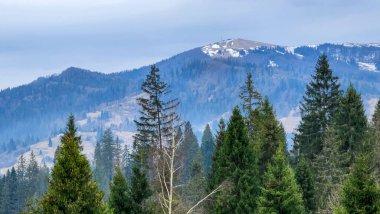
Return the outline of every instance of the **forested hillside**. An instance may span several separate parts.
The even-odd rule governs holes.
[[[186,121],[178,113],[181,105],[181,97],[177,97],[162,74],[159,66],[152,65],[140,85],[140,91],[143,95],[137,98],[138,112],[134,121],[136,129],[132,146],[123,146],[110,128],[99,134],[95,150],[93,168],[84,154],[81,137],[78,133],[74,116],[70,115],[54,159],[54,166],[49,174],[49,169],[36,163],[33,152],[27,164],[23,155],[17,167],[10,169],[0,181],[0,213],[17,213],[22,210],[26,213],[257,213],[337,213],[380,213],[380,207],[380,152],[380,100],[376,105],[371,120],[367,120],[362,95],[352,84],[345,88],[341,86],[342,82],[330,65],[327,55],[323,54],[318,57],[310,79],[302,96],[300,109],[301,121],[295,132],[293,150],[287,151],[286,132],[269,97],[258,88],[251,72],[247,71],[242,84],[233,86],[238,93],[239,104],[232,107],[230,117],[219,119],[217,130],[213,133],[209,125],[205,126],[201,142],[197,141],[191,122]]]

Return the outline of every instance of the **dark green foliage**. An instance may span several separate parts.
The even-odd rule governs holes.
[[[208,177],[208,186],[209,186],[208,190],[212,191],[214,189],[220,184],[220,181],[217,175],[218,171],[219,173],[218,165],[221,161],[222,158],[221,153],[221,149],[225,139],[225,135],[226,129],[224,119],[220,119],[218,126],[218,129],[215,140],[215,147],[214,152],[212,156],[212,164],[211,171]]]
[[[212,162],[212,154],[214,153],[214,149],[215,145],[214,144],[214,140],[209,124],[207,124],[203,133],[202,140],[201,149],[203,160],[203,168],[206,175],[207,175],[210,173]]]
[[[370,131],[372,142],[374,155],[373,156],[374,160],[375,174],[377,178],[377,181],[380,182],[380,99],[377,103],[374,114],[372,118],[371,126],[370,127]]]
[[[295,170],[296,178],[299,185],[302,193],[305,210],[310,213],[311,213],[315,212],[316,208],[315,197],[315,183],[314,179],[312,175],[312,170],[310,165],[306,161],[302,156],[299,161]]]
[[[258,200],[258,205],[257,213],[261,214],[274,213],[289,213],[300,214],[305,213],[304,202],[303,204],[302,195],[296,181],[295,175],[293,171],[287,161],[285,155],[284,146],[283,144],[278,146],[276,153],[273,157],[273,161],[268,166],[268,168],[264,175],[263,185],[261,189],[261,194]]]
[[[356,91],[352,85],[350,85],[341,99],[334,123],[334,126],[337,132],[338,138],[342,141],[341,149],[343,152],[347,152],[351,154],[351,164],[354,158],[354,154],[359,148],[365,135],[367,128],[367,120],[364,109],[360,94]]]
[[[144,203],[145,200],[152,194],[149,185],[146,174],[142,169],[142,168],[134,166],[132,169],[133,174],[131,180],[131,213],[138,214],[149,213],[147,208]]]
[[[127,184],[126,179],[123,174],[120,168],[116,168],[116,172],[113,181],[110,185],[110,190],[109,205],[112,210],[113,208],[114,214],[124,214],[131,213],[132,209],[131,208],[130,191]]]
[[[306,86],[306,93],[301,104],[300,111],[301,109],[301,121],[294,138],[297,153],[296,155],[302,154],[308,160],[312,159],[321,152],[323,145],[323,140],[326,129],[328,125],[332,124],[332,119],[338,107],[341,93],[339,89],[340,86],[338,82],[338,78],[334,76],[332,71],[329,66],[327,57],[324,53],[319,59],[315,68],[315,72],[312,76],[312,81]]]
[[[186,122],[184,131],[183,136],[183,140],[179,147],[179,151],[178,151],[181,164],[180,183],[184,184],[185,183],[191,178],[192,162],[193,163],[195,155],[196,155],[199,149],[199,147],[196,136],[193,132],[190,122]]]
[[[227,128],[225,138],[223,143],[218,151],[218,156],[216,159],[211,180],[212,180],[214,184],[218,185],[227,180],[232,184],[232,188],[230,192],[223,192],[219,194],[216,194],[216,200],[212,208],[212,213],[252,213],[256,207],[256,199],[258,191],[258,182],[257,167],[254,160],[253,149],[250,143],[247,130],[245,126],[245,122],[238,107],[235,107]]]
[[[259,112],[259,118],[260,122],[259,127],[256,134],[255,132],[257,143],[255,143],[257,148],[259,169],[261,176],[265,172],[267,164],[271,162],[272,158],[276,151],[279,145],[285,145],[285,132],[280,122],[276,118],[273,108],[269,101],[269,97],[265,97],[264,101],[261,108]]]
[[[357,158],[352,171],[348,177],[344,182],[340,195],[340,202],[339,206],[335,211],[335,213],[360,214],[374,214],[380,212],[380,190],[378,185],[375,180],[373,173],[373,169],[369,155],[365,155],[361,154]]]
[[[92,175],[89,163],[84,155],[80,153],[82,149],[81,144],[81,138],[76,135],[76,130],[74,122],[74,118],[71,114],[69,118],[66,131],[61,139],[60,151],[56,159],[57,161],[53,169],[47,192],[39,203],[36,209],[36,213],[105,213],[106,210],[102,203],[103,196],[104,194],[98,190],[97,183],[92,180]]]

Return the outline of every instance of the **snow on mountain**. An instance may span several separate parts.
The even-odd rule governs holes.
[[[278,67],[278,66],[274,61],[270,60],[269,60],[267,67],[273,67],[271,68]]]
[[[365,70],[375,72],[379,72],[376,67],[376,65],[377,64],[373,63],[357,62],[358,65],[361,70]]]
[[[256,50],[263,47],[268,48],[274,48],[278,46],[266,43],[265,43],[247,40],[241,39],[229,39],[219,42],[207,45],[201,48],[202,52],[210,56],[211,57],[232,57],[236,58],[238,57],[242,57],[248,54],[251,50]]]

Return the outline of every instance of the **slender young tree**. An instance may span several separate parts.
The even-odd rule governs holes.
[[[295,175],[292,169],[288,163],[285,155],[284,146],[283,144],[278,146],[276,153],[273,157],[273,161],[269,164],[266,172],[264,175],[264,180],[263,185],[261,189],[261,194],[258,200],[258,205],[257,213],[261,214],[274,213],[295,213],[300,214],[305,213],[304,203],[303,202],[302,195],[296,181]]]
[[[212,190],[215,189],[220,182],[220,180],[217,175],[219,171],[218,166],[222,161],[222,157],[221,153],[222,153],[221,149],[224,141],[225,139],[226,126],[223,118],[219,120],[218,129],[215,139],[215,148],[212,157],[212,164],[210,173],[208,177],[208,190]]]
[[[212,153],[213,155],[215,145],[214,144],[214,140],[209,124],[207,124],[203,133],[202,139],[201,150],[202,155],[203,159],[203,168],[206,175],[207,175],[210,173],[212,162]]]
[[[262,98],[260,94],[256,89],[254,85],[251,72],[247,72],[247,78],[243,86],[241,86],[240,98],[242,101],[242,108],[245,114],[246,119],[246,123],[249,134],[252,135],[254,132],[255,127],[254,120],[256,116],[255,111],[260,107],[262,100],[261,101]]]
[[[370,129],[372,137],[373,148],[374,156],[373,154],[374,162],[375,174],[378,182],[380,182],[380,101],[379,99],[375,108],[375,111],[373,115],[370,127],[372,127]]]
[[[132,213],[131,203],[130,196],[130,192],[126,179],[123,174],[120,168],[116,166],[115,175],[113,178],[113,182],[110,185],[110,191],[109,204],[111,209],[113,209],[114,214],[123,214]]]
[[[186,122],[185,125],[183,136],[183,141],[181,145],[179,145],[179,161],[181,162],[181,166],[179,166],[181,170],[180,175],[180,182],[183,184],[187,182],[191,177],[192,164],[195,156],[197,153],[199,149],[199,147],[197,139],[194,133],[193,132],[190,122]]]
[[[103,196],[104,194],[98,190],[97,183],[92,180],[92,175],[89,163],[84,154],[81,154],[82,149],[80,137],[76,135],[76,128],[74,122],[74,116],[70,115],[67,123],[67,127],[66,131],[61,139],[61,144],[60,151],[57,157],[57,161],[53,168],[47,192],[39,203],[34,213],[106,213],[106,209],[102,203]]]
[[[330,68],[327,57],[324,53],[319,57],[311,82],[306,87],[306,93],[300,106],[301,114],[301,121],[294,138],[295,144],[295,148],[297,151],[297,156],[300,154],[310,161],[312,159],[321,152],[323,145],[323,140],[327,126],[332,124],[332,119],[338,107],[341,93],[339,87],[338,78],[333,75],[333,72]]]

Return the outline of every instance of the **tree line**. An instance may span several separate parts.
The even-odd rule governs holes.
[[[96,146],[93,170],[87,158],[82,154],[81,139],[76,132],[74,117],[70,116],[59,149],[56,154],[56,162],[51,172],[46,193],[38,200],[28,204],[25,213],[219,213],[338,213],[380,213],[380,100],[370,123],[367,121],[360,93],[351,85],[343,92],[336,77],[330,67],[326,55],[322,55],[318,60],[311,80],[308,84],[300,106],[301,122],[295,133],[293,150],[288,151],[284,128],[278,119],[269,98],[257,91],[250,72],[241,88],[241,105],[234,107],[228,121],[221,119],[214,136],[209,125],[205,128],[200,147],[189,122],[183,122],[176,112],[179,101],[171,96],[169,87],[160,77],[159,69],[153,65],[141,87],[144,95],[137,100],[140,108],[139,115],[135,122],[137,128],[132,147],[121,148],[118,138],[114,139],[112,132],[108,129],[101,136]],[[12,169],[2,180],[1,187],[7,182],[17,180],[16,170]]]

